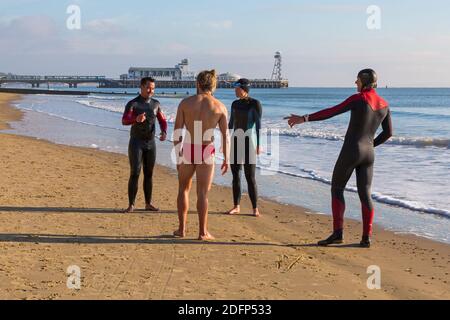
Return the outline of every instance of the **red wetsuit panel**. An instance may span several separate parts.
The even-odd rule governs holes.
[[[370,89],[362,92],[361,95],[362,97],[372,109],[374,111],[378,111],[380,110],[388,107],[388,103],[381,97],[380,97],[374,89]]]
[[[124,113],[122,120],[122,124],[125,125],[132,125],[136,123],[136,118],[137,118],[135,114],[133,109],[130,109],[128,112]]]
[[[157,118],[162,132],[167,133],[168,125],[167,119],[163,112],[160,109],[157,114]]]
[[[352,104],[356,102],[364,100],[363,99],[363,97],[359,94],[355,94],[340,104],[331,108],[320,111],[309,116],[309,121],[320,121],[329,119],[335,116],[346,112],[350,110],[351,110]]]

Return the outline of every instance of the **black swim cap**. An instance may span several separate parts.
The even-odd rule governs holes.
[[[363,88],[377,88],[377,84],[378,78],[376,72],[372,69],[365,69],[361,71],[360,71],[358,75],[358,77],[361,81],[363,85]]]
[[[234,88],[240,88],[244,90],[245,92],[249,93],[250,89],[250,81],[248,79],[244,78],[243,78],[241,79],[240,79],[236,82],[233,84]]]

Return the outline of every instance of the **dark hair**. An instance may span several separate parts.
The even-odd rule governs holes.
[[[378,78],[377,73],[372,69],[365,69],[361,71],[360,71],[358,75],[358,77],[361,81],[364,89],[371,88],[377,88],[377,84]]]
[[[149,83],[155,83],[155,79],[152,77],[145,77],[141,79],[141,84],[140,82],[141,87],[145,86]]]

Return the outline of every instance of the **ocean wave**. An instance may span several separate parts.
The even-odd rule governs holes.
[[[393,145],[407,146],[422,147],[432,147],[445,148],[450,149],[450,139],[440,138],[418,137],[392,137],[386,144]],[[298,131],[287,129],[279,129],[278,132],[280,136],[291,137],[300,137],[307,138],[322,139],[332,141],[344,141],[345,137],[343,135],[330,133],[331,132],[317,131]],[[268,130],[263,130],[264,132]]]
[[[122,114],[124,110],[124,108],[122,105],[118,106],[114,106],[110,104],[101,104],[101,103],[88,100],[76,100],[75,102],[84,106],[95,109],[100,109],[109,112],[115,113]],[[175,113],[173,114],[166,114],[167,119],[168,123],[174,123],[175,121],[176,114]]]
[[[120,131],[129,131],[124,129],[108,126],[86,122],[59,115],[45,111],[37,109],[29,108],[23,106],[19,104],[15,105],[15,106],[23,110],[25,110],[35,112],[42,114],[44,114],[51,117],[56,118],[67,121],[69,121],[85,125],[91,126],[108,129]]]
[[[394,197],[382,194],[383,193],[374,192],[372,195],[373,200],[381,203],[408,209],[412,211],[435,215],[450,219],[450,211],[448,210],[430,207],[420,203],[406,200],[399,199]],[[301,172],[299,173],[295,173],[283,170],[274,170],[265,168],[261,166],[258,166],[259,169],[266,170],[294,177],[307,179],[317,181],[331,186],[331,180],[322,177],[314,171],[300,168],[296,168]],[[359,192],[356,187],[347,187],[346,190],[355,193]]]
[[[123,112],[124,107],[122,106],[114,106],[110,104],[102,104],[88,100],[75,100],[75,102],[84,106],[95,109],[100,109],[109,112],[122,114]]]
[[[100,95],[100,93],[97,95],[91,94],[87,97],[98,100],[109,100],[114,101],[121,100],[125,100],[129,97],[126,96],[134,96],[134,94],[130,94],[119,96],[113,96],[105,94],[104,95]]]
[[[385,195],[381,193],[375,192],[372,195],[373,200],[377,202],[406,209],[417,212],[434,215],[450,219],[450,211],[448,210],[431,207],[420,203],[406,200],[399,199],[392,196]],[[296,178],[301,178],[315,181],[323,183],[331,186],[331,180],[322,177],[317,173],[313,170],[304,169],[295,167],[299,172],[296,173],[284,170],[277,169],[277,170],[264,167],[264,166],[257,165],[257,168],[261,170],[268,171],[293,177]],[[346,191],[358,193],[357,187],[346,186]],[[223,159],[220,155],[217,155],[218,158]]]
[[[450,118],[450,116],[449,114],[429,113],[420,112],[404,111],[398,109],[392,114],[397,115],[404,115],[418,117],[424,118],[422,117],[433,118],[441,118],[439,119],[446,118]]]

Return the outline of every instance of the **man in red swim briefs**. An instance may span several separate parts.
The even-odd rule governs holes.
[[[197,78],[197,95],[185,99],[179,104],[174,130],[174,140],[175,150],[179,150],[177,164],[179,179],[179,191],[177,203],[179,218],[179,229],[173,233],[175,237],[185,237],[187,217],[189,202],[189,194],[194,174],[196,174],[197,182],[197,208],[199,216],[199,240],[205,241],[215,239],[207,230],[208,206],[208,193],[212,185],[215,166],[214,130],[219,125],[222,137],[222,145],[224,156],[222,167],[222,175],[228,171],[229,161],[229,140],[228,135],[227,108],[213,96],[217,82],[216,71],[202,71]],[[183,139],[183,128],[187,130]]]

